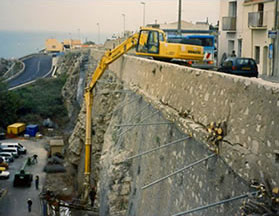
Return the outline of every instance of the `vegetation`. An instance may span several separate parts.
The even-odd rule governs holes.
[[[87,41],[83,44],[86,45],[95,45],[95,42],[91,41]]]
[[[3,58],[0,58],[0,76],[3,76],[5,72],[9,71],[8,70],[12,65],[12,61],[9,61]]]
[[[1,115],[0,122],[0,127],[4,128],[8,125],[12,123],[22,121],[22,122],[39,124],[42,119],[49,118],[53,119],[58,122],[66,118],[67,114],[66,108],[64,107],[63,100],[61,93],[61,89],[66,81],[66,75],[62,75],[57,78],[41,79],[29,86],[13,91],[8,91],[6,85],[2,82],[0,82],[0,111]]]
[[[2,128],[6,128],[7,125],[13,122],[17,119],[17,111],[20,106],[20,99],[18,95],[13,93],[13,92],[6,90],[8,89],[6,83],[2,82],[0,82],[0,111],[1,115],[0,120],[0,129]]]

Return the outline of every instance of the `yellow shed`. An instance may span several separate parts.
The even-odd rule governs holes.
[[[51,52],[61,52],[65,49],[64,48],[63,44],[59,42],[55,39],[47,39],[45,43],[46,49],[46,51]]]
[[[10,134],[17,135],[25,131],[26,127],[26,124],[24,123],[15,123],[13,124],[8,126],[7,129],[7,134]]]
[[[64,143],[63,139],[52,139],[54,140],[50,140],[50,154],[51,156],[55,153],[57,152],[62,154],[64,145]]]

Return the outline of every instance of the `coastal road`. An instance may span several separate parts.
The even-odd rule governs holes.
[[[51,70],[52,64],[52,57],[47,55],[39,54],[38,54],[24,60],[23,61],[25,64],[25,69],[23,73],[22,73],[18,76],[8,82],[8,87],[11,88],[15,87],[22,84],[44,77],[48,76],[48,72]]]

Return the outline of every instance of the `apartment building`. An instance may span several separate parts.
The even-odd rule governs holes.
[[[278,39],[278,0],[220,0],[220,16],[218,56],[219,63],[231,54],[234,49],[237,56],[240,57],[251,57],[255,59],[258,65],[260,75],[271,76],[279,76]]]

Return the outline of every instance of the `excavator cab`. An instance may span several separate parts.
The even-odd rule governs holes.
[[[155,54],[159,54],[159,32],[155,30],[141,30],[139,36],[138,44],[136,49],[138,53],[146,53]]]

